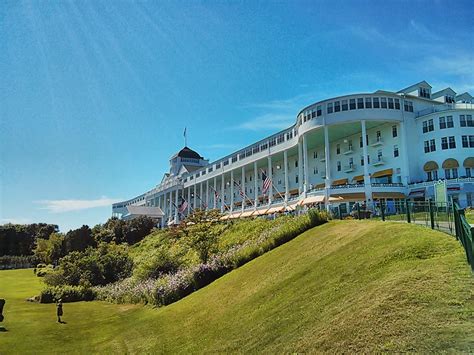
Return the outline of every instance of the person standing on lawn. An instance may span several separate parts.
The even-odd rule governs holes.
[[[63,314],[63,310],[62,299],[59,299],[57,305],[57,312],[58,322],[62,324],[61,317]]]

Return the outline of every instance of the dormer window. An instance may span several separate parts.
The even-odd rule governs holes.
[[[420,87],[419,90],[419,97],[430,98],[430,89],[422,87]]]
[[[455,101],[454,97],[449,95],[446,95],[445,98],[445,103],[454,103]]]

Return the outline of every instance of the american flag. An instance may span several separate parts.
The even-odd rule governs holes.
[[[215,199],[218,200],[219,198],[219,194],[217,190],[211,186],[210,186],[211,188],[214,192]]]
[[[262,191],[263,195],[265,195],[269,189],[272,183],[272,182],[269,176],[266,175],[265,172],[262,171],[262,176],[263,184]]]
[[[183,198],[181,196],[181,203],[178,209],[179,213],[183,213],[188,207],[188,205],[187,201]]]
[[[235,186],[239,188],[239,193],[242,198],[246,197],[245,196],[244,190],[243,190],[242,186],[238,184],[238,183],[234,181]]]

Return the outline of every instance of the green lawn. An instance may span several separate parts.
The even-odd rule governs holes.
[[[326,351],[333,352],[406,351],[419,352],[442,351],[474,351],[474,280],[458,242],[448,235],[422,227],[406,224],[371,221],[335,221],[308,231],[295,239],[231,272],[210,285],[172,305],[157,309],[145,306],[108,304],[101,302],[79,302],[64,305],[64,324],[55,323],[55,305],[26,303],[24,299],[37,293],[41,286],[31,270],[0,271],[0,296],[7,299],[4,325],[8,331],[0,333],[0,353],[119,352],[189,353],[202,352],[249,352],[264,351],[269,353]]]

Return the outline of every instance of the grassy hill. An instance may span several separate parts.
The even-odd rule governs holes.
[[[157,309],[145,306],[108,304],[103,302],[81,302],[64,305],[66,325],[55,323],[55,305],[26,303],[24,299],[37,293],[41,286],[31,270],[0,271],[0,297],[7,298],[6,320],[3,324],[8,331],[0,333],[0,353],[49,352],[181,352],[235,352],[264,351],[268,352],[353,351],[463,351],[474,350],[474,281],[459,243],[448,235],[421,227],[405,224],[359,221],[335,221],[308,231],[295,239],[231,272],[210,285],[171,305]]]

